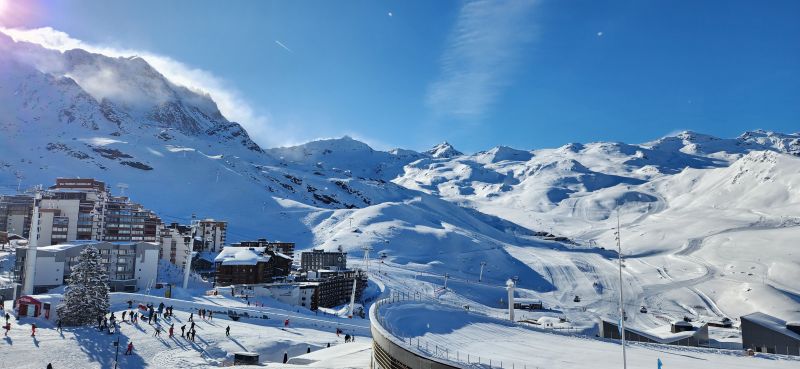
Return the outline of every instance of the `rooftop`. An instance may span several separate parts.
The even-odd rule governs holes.
[[[779,318],[760,312],[756,312],[741,317],[742,320],[747,320],[757,324],[768,328],[797,340],[800,340],[800,334],[792,331],[787,328],[787,322]]]
[[[224,265],[255,265],[261,262],[267,262],[270,260],[270,256],[264,256],[265,247],[253,247],[249,248],[243,247],[224,247],[213,261],[220,262]]]

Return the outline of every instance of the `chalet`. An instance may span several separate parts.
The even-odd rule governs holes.
[[[215,286],[226,286],[234,284],[248,284],[271,283],[275,277],[287,276],[290,272],[292,259],[286,255],[268,250],[262,247],[226,247],[214,258],[215,270]]]

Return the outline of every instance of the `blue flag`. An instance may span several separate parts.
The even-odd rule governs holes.
[[[659,357],[657,360],[657,363],[658,369],[662,369],[662,365],[664,364],[662,362]]]

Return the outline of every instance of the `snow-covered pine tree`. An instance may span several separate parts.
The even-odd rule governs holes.
[[[88,246],[81,252],[78,262],[72,269],[69,279],[69,283],[65,291],[63,300],[57,307],[58,315],[64,325],[73,326],[92,324],[96,322],[98,317],[102,316],[109,310],[108,283],[108,275],[101,261],[99,251],[94,246]]]

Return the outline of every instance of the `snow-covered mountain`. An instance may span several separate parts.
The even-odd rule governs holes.
[[[679,314],[693,312],[712,315],[745,313],[757,309],[789,318],[800,318],[800,255],[796,251],[796,237],[800,224],[800,135],[755,131],[727,140],[688,131],[642,144],[604,142],[568,144],[554,149],[522,150],[502,146],[467,155],[445,142],[425,152],[400,149],[383,152],[348,137],[314,141],[299,146],[265,149],[258,146],[238,123],[227,121],[209,95],[174,84],[140,57],[114,58],[78,50],[59,52],[33,44],[16,42],[0,35],[0,191],[14,192],[17,184],[51,184],[55,177],[75,176],[100,178],[110,185],[129,184],[128,195],[172,221],[187,220],[192,213],[231,221],[230,240],[261,237],[296,241],[299,247],[343,248],[358,256],[367,244],[408,268],[476,280],[481,260],[488,262],[484,279],[497,284],[516,275],[522,291],[543,298],[552,306],[567,306],[578,293],[593,314],[614,314],[608,304],[617,286],[613,256],[615,214],[619,210],[628,284],[624,286],[631,306],[646,304]],[[655,321],[635,321],[631,323],[647,326]]]

